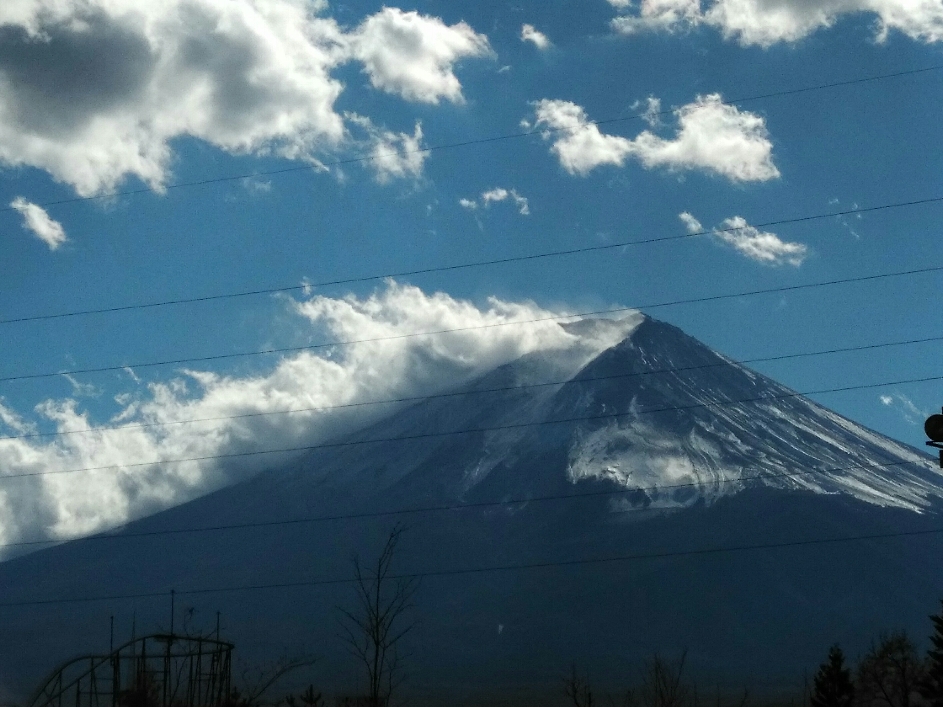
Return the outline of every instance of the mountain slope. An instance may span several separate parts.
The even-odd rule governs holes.
[[[881,628],[906,627],[919,633],[943,590],[943,542],[940,534],[755,549],[744,547],[940,529],[941,476],[928,457],[871,432],[718,355],[669,325],[646,318],[622,341],[573,374],[546,356],[530,355],[493,371],[452,395],[423,401],[357,433],[243,483],[128,526],[111,537],[79,541],[0,564],[0,593],[6,602],[178,591],[177,607],[192,607],[197,625],[223,611],[225,631],[252,660],[303,646],[325,656],[312,678],[328,690],[356,687],[356,672],[337,642],[333,607],[351,601],[350,585],[274,587],[246,591],[189,593],[185,590],[292,584],[350,577],[350,552],[371,556],[397,519],[408,524],[397,569],[424,575],[414,612],[421,621],[413,637],[413,689],[456,695],[556,689],[560,673],[573,661],[589,667],[602,685],[623,685],[632,665],[654,650],[690,648],[693,667],[712,676],[790,680],[818,660],[832,641],[841,640],[852,653]],[[0,684],[21,695],[55,662],[71,653],[100,649],[112,614],[120,630],[168,623],[166,596],[0,609]],[[159,534],[170,529],[251,525],[194,533]],[[544,565],[499,571],[494,567]]]

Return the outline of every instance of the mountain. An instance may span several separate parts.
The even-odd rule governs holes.
[[[323,656],[309,677],[327,691],[356,689],[358,672],[337,638],[336,609],[354,598],[350,584],[306,584],[351,577],[351,552],[371,559],[397,520],[408,526],[396,559],[396,571],[423,574],[412,615],[419,621],[410,637],[411,688],[415,699],[525,697],[540,701],[559,692],[560,676],[573,663],[586,667],[601,689],[632,683],[638,664],[655,651],[689,651],[689,663],[703,685],[759,685],[771,691],[798,688],[803,669],[815,667],[835,640],[855,656],[879,630],[904,627],[921,639],[943,593],[943,532],[943,476],[929,457],[848,420],[711,350],[669,324],[639,315],[624,339],[574,372],[547,354],[533,354],[495,369],[459,390],[417,403],[378,423],[234,486],[129,525],[113,534],[68,543],[0,564],[0,604],[49,598],[128,597],[100,601],[0,607],[0,686],[21,697],[58,661],[105,647],[110,615],[120,634],[169,626],[170,589],[176,589],[176,621],[207,628],[221,611],[223,629],[247,660],[258,662],[305,650]],[[569,326],[578,335],[615,323],[585,320]],[[870,535],[852,542],[820,542]]]

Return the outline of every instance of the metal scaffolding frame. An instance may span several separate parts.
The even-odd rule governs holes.
[[[231,681],[233,644],[209,637],[178,635],[172,633],[150,635],[134,639],[105,655],[84,656],[64,663],[46,679],[28,702],[26,707],[224,707],[231,695]]]

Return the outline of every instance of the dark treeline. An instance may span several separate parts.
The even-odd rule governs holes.
[[[943,601],[940,613],[929,617],[932,623],[929,650],[922,656],[906,631],[893,631],[881,634],[855,664],[849,663],[838,643],[830,647],[824,661],[818,668],[811,683],[806,685],[800,698],[781,701],[760,700],[753,703],[748,688],[735,696],[699,691],[697,684],[686,680],[684,674],[686,654],[673,661],[656,654],[643,668],[637,686],[618,695],[596,693],[587,674],[574,665],[563,679],[562,696],[571,707],[736,707],[782,705],[794,707],[943,707]]]

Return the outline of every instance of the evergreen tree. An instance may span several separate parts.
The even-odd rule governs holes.
[[[844,655],[837,643],[830,648],[827,660],[819,668],[814,678],[814,688],[810,699],[811,707],[851,707],[854,697],[855,690],[850,671],[844,664]]]
[[[920,693],[927,701],[930,707],[943,707],[943,607],[940,614],[929,616],[933,624],[934,632],[930,637],[931,647],[927,653],[924,678],[920,687]]]

